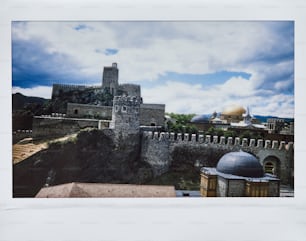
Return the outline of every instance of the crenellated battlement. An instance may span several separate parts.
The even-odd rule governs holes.
[[[113,100],[113,104],[116,105],[140,105],[141,103],[141,97],[137,96],[115,96]]]
[[[77,85],[63,84],[53,84],[53,89],[71,90],[77,90],[75,89],[84,90],[90,86],[81,85]]]
[[[207,144],[219,146],[221,145],[226,146],[237,146],[262,149],[286,150],[288,151],[293,149],[295,143],[291,142],[287,143],[284,141],[278,142],[280,141],[272,140],[274,141],[269,140],[257,139],[259,140],[253,139],[234,137],[229,137],[227,138],[223,136],[219,137],[218,136],[190,134],[189,133],[157,132],[147,131],[143,131],[143,138],[150,140],[150,139],[158,141],[162,141],[167,140],[174,143],[179,143],[202,144]]]
[[[19,130],[13,131],[13,135],[20,134],[20,133],[24,133],[31,134],[32,132],[32,130],[25,129],[27,130]]]
[[[53,84],[52,89],[52,98],[57,97],[59,97],[61,94],[72,91],[81,91],[90,90],[94,91],[101,90],[101,86],[93,86],[79,85],[61,84]]]

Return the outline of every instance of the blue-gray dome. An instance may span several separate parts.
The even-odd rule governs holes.
[[[221,173],[229,174],[246,177],[263,177],[264,175],[264,171],[262,165],[261,165],[256,157],[248,153],[241,151],[237,152],[231,152],[226,154],[221,157],[218,163],[216,168],[218,172],[223,172]]]
[[[193,123],[207,123],[208,121],[208,120],[207,116],[203,115],[197,115],[193,117],[190,122]]]

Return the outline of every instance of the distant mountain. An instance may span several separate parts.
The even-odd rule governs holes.
[[[254,115],[255,118],[260,120],[260,122],[268,122],[266,121],[270,118],[279,118],[281,117],[273,116],[268,116]],[[294,122],[294,118],[280,118],[283,119],[286,121],[284,122]]]
[[[12,107],[13,111],[17,110],[21,110],[25,108],[25,106],[31,104],[35,104],[42,105],[48,101],[48,99],[46,99],[38,97],[33,97],[25,96],[20,93],[14,93],[16,94],[12,94]]]
[[[17,94],[12,94],[12,118],[13,130],[31,130],[32,128],[32,119],[34,115],[40,115],[44,113],[50,113],[51,111],[48,103],[49,101],[50,100],[38,97],[31,97],[25,96],[20,93],[15,93]]]
[[[273,116],[266,116],[258,115],[254,115],[255,118],[259,120],[263,123],[264,122],[268,122],[266,121],[270,118],[279,118],[281,117]],[[294,122],[294,118],[280,118],[283,119],[286,121],[284,122]],[[211,114],[202,114],[201,116],[206,118],[208,119],[213,115]],[[222,114],[220,112],[216,114],[219,116]]]

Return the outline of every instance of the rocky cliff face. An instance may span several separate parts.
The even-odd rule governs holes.
[[[152,179],[152,171],[150,165],[140,161],[139,158],[140,147],[139,143],[140,139],[138,135],[131,136],[127,139],[121,140],[119,144],[115,144],[112,130],[107,129],[105,130],[91,130],[81,131],[76,138],[67,142],[50,144],[49,148],[38,153],[20,163],[14,165],[13,170],[14,184],[13,197],[32,197],[45,185],[54,185],[72,182],[119,183],[131,183],[142,184]]]

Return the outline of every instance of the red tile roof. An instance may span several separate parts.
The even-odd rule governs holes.
[[[112,184],[90,183],[76,183],[72,183],[64,184],[42,188],[36,195],[37,198],[56,198],[79,197],[96,197],[94,198],[102,197],[117,198],[122,197],[126,197],[130,198],[135,197],[175,197],[176,195],[174,186],[145,185],[123,184]]]

